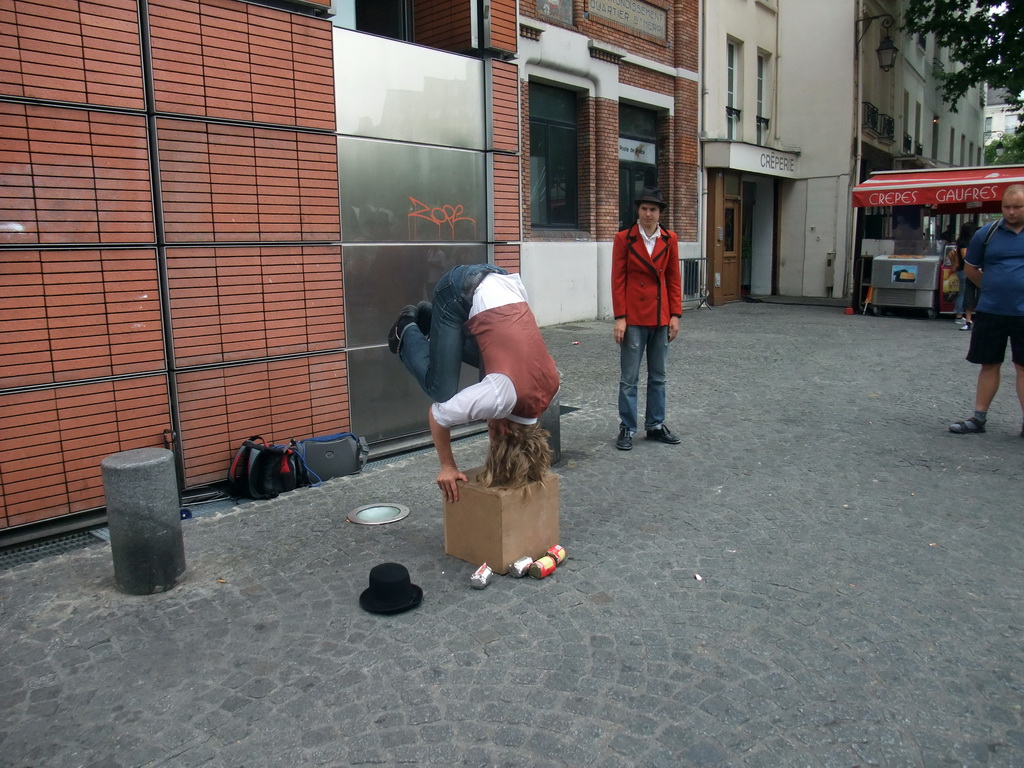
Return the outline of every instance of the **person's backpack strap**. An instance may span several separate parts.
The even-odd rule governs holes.
[[[997,221],[990,224],[983,241],[983,256],[989,242],[992,238],[998,226],[1002,219]]]
[[[261,446],[265,445],[263,438],[256,434],[243,442],[230,463],[228,472],[227,479],[235,495],[248,495],[250,482],[250,468],[255,458],[255,453]]]
[[[304,454],[305,452],[303,444],[291,438],[289,447],[295,462],[300,486],[306,486],[317,487],[322,484],[322,480],[306,463]]]
[[[294,452],[288,446],[274,445],[258,445],[252,451],[253,459],[250,465],[249,488],[250,496],[255,499],[273,499],[281,493],[293,490],[299,485],[299,465]]]

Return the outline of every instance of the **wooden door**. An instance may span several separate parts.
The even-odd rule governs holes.
[[[722,302],[726,302],[738,300],[740,296],[740,280],[741,276],[740,259],[742,243],[741,230],[741,205],[739,200],[727,198],[724,202],[723,215],[722,244],[722,262],[720,298]]]

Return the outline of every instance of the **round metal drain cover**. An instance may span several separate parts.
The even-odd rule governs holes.
[[[348,513],[347,519],[351,522],[366,525],[379,525],[393,522],[404,519],[410,512],[409,508],[403,505],[386,503],[388,504],[370,504],[359,507]]]

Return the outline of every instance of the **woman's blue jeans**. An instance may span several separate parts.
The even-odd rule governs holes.
[[[964,303],[966,288],[966,279],[964,270],[961,270],[957,272],[959,283],[959,288],[954,307],[954,313],[958,316],[962,315],[964,311]]]
[[[666,413],[666,364],[668,344],[668,326],[633,326],[626,327],[625,335],[620,345],[620,378],[618,404],[621,427],[628,429],[630,434],[637,432],[637,396],[640,365],[645,353],[647,362],[647,377],[645,427],[648,431],[657,429],[663,426]]]
[[[398,356],[433,402],[446,402],[458,392],[461,367],[464,362],[479,369],[481,365],[479,349],[475,341],[465,328],[472,299],[465,291],[467,281],[484,270],[508,274],[497,266],[484,265],[460,265],[450,270],[437,281],[433,294],[430,335],[428,340],[415,324],[410,324],[403,334]]]

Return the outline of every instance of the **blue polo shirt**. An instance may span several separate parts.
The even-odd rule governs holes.
[[[983,284],[976,311],[1011,316],[1024,316],[1024,230],[1019,235],[1006,227],[1001,218],[996,224],[983,227],[973,236],[968,248],[966,262],[983,269]],[[984,241],[990,226],[996,226],[996,230],[986,246]]]

